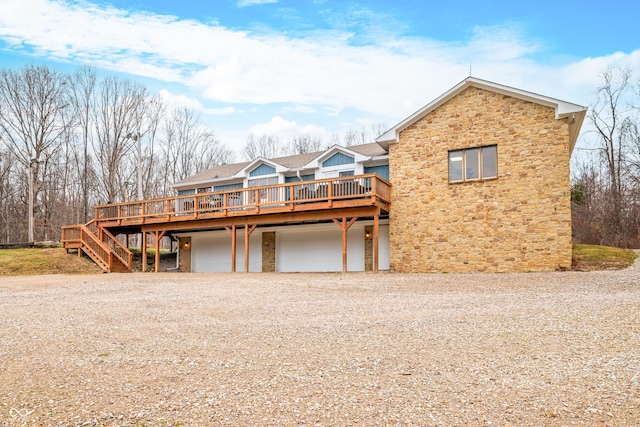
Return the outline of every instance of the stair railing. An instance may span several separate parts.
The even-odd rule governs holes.
[[[100,234],[102,234],[102,241],[110,248],[112,252],[125,266],[128,270],[132,270],[132,252],[107,230],[103,228],[100,230]]]

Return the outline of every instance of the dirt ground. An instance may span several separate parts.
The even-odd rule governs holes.
[[[633,267],[624,271],[509,274],[215,274],[148,273],[0,278],[0,426],[413,426],[568,426],[640,426],[640,263]]]

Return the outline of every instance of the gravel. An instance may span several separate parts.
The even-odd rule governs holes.
[[[243,426],[459,426],[640,425],[640,261],[624,271],[509,274],[212,274],[146,273],[73,276],[5,277],[0,279],[0,426]]]

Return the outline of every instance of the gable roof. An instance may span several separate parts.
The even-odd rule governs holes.
[[[313,169],[321,167],[322,163],[339,152],[353,158],[355,162],[361,162],[366,160],[370,157],[362,154],[356,151],[351,149],[351,147],[345,147],[338,145],[334,145],[323,152],[304,166],[305,169]]]
[[[586,107],[545,96],[515,88],[472,77],[468,77],[448,91],[420,109],[377,138],[376,142],[387,150],[389,144],[399,142],[399,134],[404,130],[469,87],[473,87],[547,106],[555,109],[557,119],[570,117],[569,125],[570,147],[570,152],[573,151],[581,126],[586,114]]]
[[[172,184],[171,187],[178,187],[201,183],[208,183],[212,181],[220,179],[220,180],[231,177],[249,164],[249,162],[218,165],[210,169],[203,171]]]
[[[261,158],[248,162],[244,162],[232,164],[219,165],[186,178],[171,185],[171,187],[176,188],[196,185],[199,184],[209,184],[216,181],[224,181],[233,178],[240,179],[244,177],[244,173],[263,162],[270,165],[276,164],[294,171],[303,168],[308,165],[315,159],[334,149],[335,146],[326,150],[310,153],[280,157],[271,159],[265,159]],[[367,157],[374,157],[386,155],[388,152],[377,143],[369,143],[349,147],[345,147],[346,150],[354,152]]]
[[[365,156],[374,157],[383,156],[388,154],[387,150],[378,143],[375,142],[371,143],[357,145],[346,147],[347,149]]]

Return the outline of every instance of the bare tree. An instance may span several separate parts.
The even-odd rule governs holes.
[[[581,203],[574,202],[574,235],[587,243],[597,243],[618,246],[631,246],[640,243],[638,226],[640,225],[637,183],[640,178],[640,170],[634,167],[639,158],[635,154],[634,148],[638,139],[638,130],[639,117],[632,106],[633,94],[631,83],[632,73],[629,69],[616,70],[607,70],[602,75],[602,85],[597,88],[596,96],[588,115],[597,136],[596,149],[597,159],[586,159],[574,174],[574,189],[579,189],[582,196]]]
[[[233,162],[233,153],[218,141],[213,131],[201,123],[199,116],[192,110],[187,108],[175,109],[165,122],[165,141],[161,146],[164,157],[164,167],[165,171],[163,188],[168,192],[168,186],[172,183],[182,180],[193,174],[211,168],[216,165]]]
[[[93,147],[98,165],[99,190],[108,203],[124,199],[123,189],[127,174],[124,168],[124,158],[133,151],[142,135],[142,128],[148,94],[147,90],[143,85],[114,77],[106,77],[101,82],[94,105],[92,122],[94,127],[95,136]]]
[[[352,129],[345,131],[342,135],[335,133],[331,136],[331,145],[341,145],[346,147],[364,144],[371,143],[386,130],[386,124],[381,122],[371,124],[369,127],[363,125],[358,129]]]
[[[257,136],[251,133],[248,138],[243,151],[244,157],[246,160],[251,161],[259,157],[267,158],[274,158],[282,155],[283,151],[278,138],[272,135],[266,135]]]
[[[313,137],[306,135],[304,136],[299,136],[292,139],[286,147],[282,154],[294,155],[299,154],[304,154],[316,152],[320,151],[325,147],[323,142],[321,138],[317,137]]]
[[[19,163],[28,169],[28,241],[35,241],[34,228],[36,201],[39,192],[42,172],[40,166],[55,150],[60,145],[66,124],[63,118],[65,96],[64,95],[66,81],[63,75],[44,66],[27,66],[17,71],[6,69],[0,70],[0,137]]]
[[[97,79],[96,73],[94,68],[89,66],[82,66],[75,71],[69,78],[69,102],[73,109],[74,113],[74,124],[77,128],[79,136],[81,148],[79,152],[73,151],[76,166],[79,172],[82,195],[82,222],[86,223],[89,217],[90,183],[90,177],[92,174],[92,157],[90,152],[92,124],[92,114],[95,108],[94,102]]]
[[[160,162],[159,155],[160,150],[156,146],[161,125],[165,117],[166,111],[166,106],[158,95],[149,99],[147,103],[145,122],[145,140],[147,143],[144,151],[138,154],[140,161],[138,167],[140,168],[137,176],[138,184],[142,190],[142,198],[146,199],[166,195],[160,187],[161,175],[156,173]]]
[[[12,168],[14,161],[12,153],[8,150],[0,146],[0,236],[0,240],[9,243],[12,239],[12,231],[16,228],[13,223],[10,213],[11,206],[15,204],[16,196],[18,189],[13,183],[12,176]]]
[[[608,70],[602,74],[603,84],[597,89],[597,98],[590,110],[589,117],[599,136],[600,140],[599,150],[605,161],[607,169],[612,200],[615,205],[614,211],[619,212],[622,192],[625,148],[625,132],[628,108],[624,103],[631,90],[630,82],[631,71],[627,69],[621,71],[617,77],[612,70]]]

